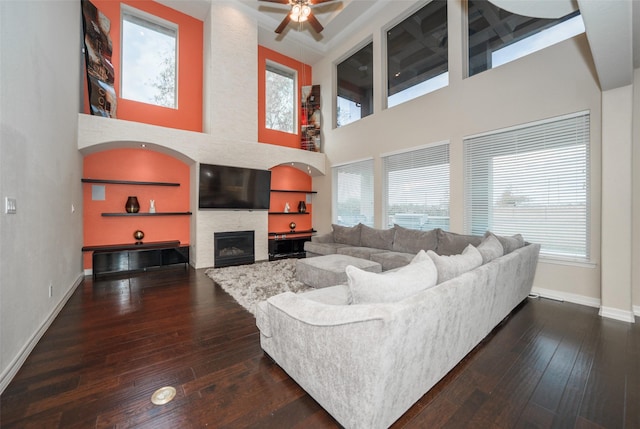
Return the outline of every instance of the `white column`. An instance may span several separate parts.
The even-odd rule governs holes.
[[[632,114],[633,86],[630,85],[602,92],[602,224],[601,273],[602,301],[600,311],[601,316],[634,323],[632,307],[632,167]]]

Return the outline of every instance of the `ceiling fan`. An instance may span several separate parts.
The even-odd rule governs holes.
[[[318,33],[322,32],[323,27],[314,15],[311,9],[314,6],[323,3],[334,1],[337,0],[258,0],[261,1],[290,5],[291,9],[277,28],[276,27],[275,33],[281,34],[290,21],[301,22],[308,21],[314,30]]]

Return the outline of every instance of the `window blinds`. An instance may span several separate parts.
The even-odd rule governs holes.
[[[585,261],[589,260],[590,192],[589,130],[591,117],[587,111],[537,123],[468,138],[464,140],[465,230],[473,234],[483,234],[487,229],[502,235],[522,234],[527,241],[541,244],[541,255],[563,259]]]
[[[332,167],[333,177],[333,215],[334,223],[347,226],[352,226],[362,223],[368,226],[374,227],[374,171],[373,159],[364,160]]]
[[[449,229],[449,197],[450,193],[449,150],[449,143],[439,143],[404,152],[384,155],[382,159],[383,165],[383,192],[384,212],[388,227],[392,227],[394,223],[408,228],[428,230],[436,228]]]

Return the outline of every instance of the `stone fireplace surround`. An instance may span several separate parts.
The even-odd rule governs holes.
[[[172,156],[190,165],[190,208],[192,212],[190,231],[190,264],[196,268],[214,267],[213,232],[255,230],[255,261],[268,260],[268,211],[214,210],[198,210],[198,163],[205,163],[238,166],[250,168],[269,169],[277,165],[292,165],[306,172],[310,171],[312,177],[325,176],[326,156],[322,153],[314,152],[251,141],[233,140],[218,138],[212,134],[187,131],[115,119],[108,119],[79,113],[78,124],[78,150],[84,155],[105,150],[120,148],[129,148],[140,149],[143,143],[147,150],[152,150]]]

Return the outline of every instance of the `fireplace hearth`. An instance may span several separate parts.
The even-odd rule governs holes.
[[[255,231],[234,231],[232,232],[218,232],[214,233],[214,266],[216,268],[236,265],[251,264],[255,262],[254,244],[255,240]]]

